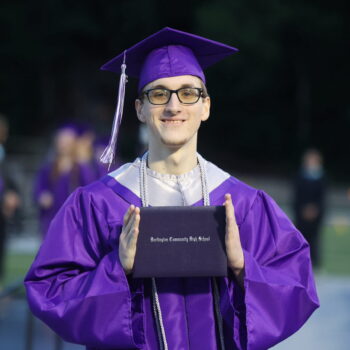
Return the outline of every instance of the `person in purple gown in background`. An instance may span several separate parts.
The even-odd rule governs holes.
[[[107,174],[109,168],[96,159],[95,141],[96,137],[94,132],[84,124],[71,123],[64,125],[57,130],[54,137],[54,147],[52,159],[45,163],[40,169],[35,180],[34,191],[34,200],[39,209],[40,226],[42,234],[45,235],[51,221],[59,209],[68,197],[77,187],[87,185]]]
[[[95,154],[95,142],[96,136],[94,132],[91,128],[85,126],[81,126],[79,134],[77,138],[75,156],[76,166],[79,173],[79,185],[82,186],[88,185],[90,183],[97,180],[107,173],[106,168],[96,159]]]
[[[211,100],[208,94],[203,69],[236,52],[235,48],[201,37],[166,27],[127,50],[101,67],[119,73],[122,68],[117,109],[110,145],[102,156],[104,160],[112,161],[121,114],[124,91],[125,73],[139,78],[139,97],[135,103],[137,118],[148,127],[148,151],[133,162],[125,164],[101,179],[75,191],[53,219],[48,233],[25,279],[28,301],[33,313],[47,324],[65,340],[85,345],[89,350],[116,349],[156,349],[187,350],[242,349],[257,350],[268,349],[297,331],[319,305],[311,266],[309,246],[301,234],[269,195],[242,182],[221,169],[197,153],[197,138],[200,125],[209,118]],[[140,210],[141,206],[179,206],[224,205],[226,213],[226,229],[227,277],[169,278],[133,279],[133,267],[139,230]]]
[[[99,179],[104,176],[110,171],[116,169],[120,164],[119,157],[115,157],[114,163],[109,166],[106,164],[101,163],[100,158],[104,150],[108,144],[108,140],[101,137],[97,138],[94,132],[90,129],[86,129],[82,132],[81,132],[78,138],[77,145],[76,160],[79,168],[80,178],[80,185],[83,186],[88,184]]]
[[[53,153],[52,158],[48,161],[40,168],[35,180],[34,189],[34,200],[38,207],[39,213],[40,228],[43,236],[45,235],[51,221],[59,209],[68,197],[79,185],[79,175],[75,168],[75,156],[78,133],[76,126],[72,124],[66,124],[58,129],[55,133],[54,138]]]

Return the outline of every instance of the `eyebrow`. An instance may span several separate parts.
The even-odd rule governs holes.
[[[152,89],[165,89],[172,90],[167,87],[163,85],[159,84],[160,85],[157,85],[149,88]],[[184,88],[193,88],[197,87],[193,84],[182,84],[179,88],[179,89]]]

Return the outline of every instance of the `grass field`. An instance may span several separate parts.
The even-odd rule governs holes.
[[[327,274],[350,275],[350,227],[346,226],[328,226],[330,227],[325,227],[322,233],[322,267],[318,272]],[[6,269],[5,278],[3,282],[5,286],[18,280],[23,279],[31,264],[34,258],[34,254],[16,254],[12,253],[7,255],[6,262]]]
[[[327,227],[323,230],[322,243],[322,265],[321,272],[332,274],[350,275],[350,226],[340,226],[331,226]]]
[[[4,282],[3,280],[3,285],[8,285],[17,281],[23,279],[29,268],[34,258],[35,254],[15,254],[7,254],[5,268],[6,268]]]

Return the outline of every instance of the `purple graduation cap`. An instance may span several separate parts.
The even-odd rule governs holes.
[[[142,88],[149,83],[157,79],[185,75],[193,75],[199,77],[205,85],[205,76],[203,70],[230,55],[238,51],[236,48],[192,34],[166,27],[143,40],[112,59],[101,67],[101,70],[106,70],[119,73],[121,69],[121,76],[119,84],[119,90],[117,106],[113,124],[112,136],[108,145],[101,157],[101,161],[110,164],[114,159],[115,150],[118,132],[122,117],[125,92],[125,85],[127,81],[126,70],[126,64],[128,67],[128,75],[139,78],[138,90],[141,92]]]

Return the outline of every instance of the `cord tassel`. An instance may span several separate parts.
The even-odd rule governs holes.
[[[118,97],[116,109],[113,124],[111,137],[108,145],[100,157],[100,161],[105,164],[109,164],[108,169],[111,165],[115,160],[116,146],[120,125],[122,120],[124,104],[125,96],[125,88],[127,81],[126,68],[125,59],[126,55],[126,51],[124,51],[124,58],[123,63],[121,66],[121,74],[119,82]]]

